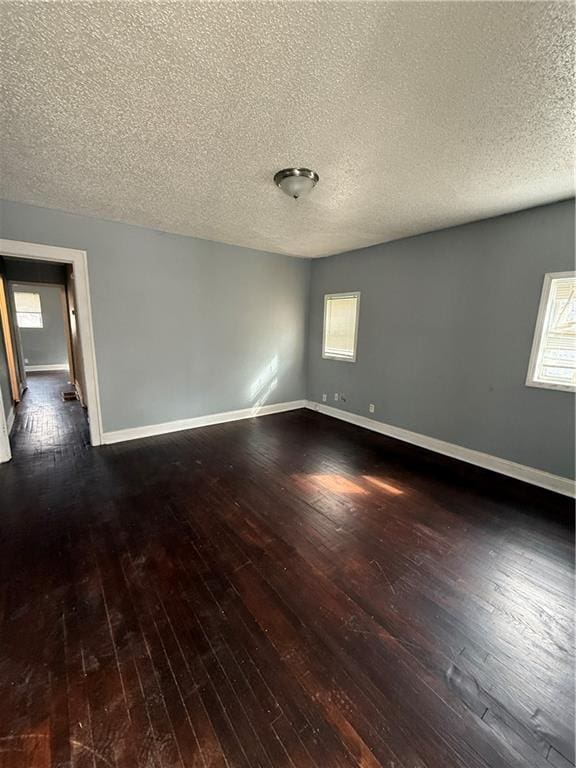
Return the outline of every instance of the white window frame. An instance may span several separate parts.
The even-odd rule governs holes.
[[[325,359],[352,363],[356,362],[357,354],[357,347],[359,316],[361,292],[352,292],[325,294],[324,299],[324,310],[322,334],[322,358]],[[325,352],[325,346],[326,326],[328,302],[331,299],[345,299],[348,298],[356,298],[356,310],[354,331],[353,356],[349,357],[339,355]]]
[[[549,320],[548,303],[553,279],[558,279],[576,277],[576,272],[572,271],[567,272],[545,273],[536,324],[534,332],[526,383],[527,386],[539,388],[572,392],[576,392],[576,387],[572,385],[540,381],[535,378],[542,349],[542,339]]]

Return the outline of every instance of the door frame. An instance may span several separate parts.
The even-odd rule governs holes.
[[[9,296],[9,284],[4,275],[0,274],[0,330],[3,334],[4,347],[7,361],[11,395],[13,403],[19,403],[22,396],[22,384],[19,367],[17,361],[17,342],[12,324],[10,315]]]
[[[103,431],[92,316],[86,251],[34,243],[4,239],[0,239],[0,255],[17,258],[61,263],[72,265],[75,279],[78,324],[80,332],[82,358],[84,370],[86,391],[85,396],[89,419],[90,441],[93,446],[101,446]],[[10,461],[11,455],[5,411],[0,402],[0,462]]]
[[[59,302],[64,325],[64,333],[67,350],[67,355],[68,371],[72,375],[74,370],[72,357],[69,327],[70,323],[67,311],[66,287],[65,284],[53,282],[40,282],[29,280],[7,280],[4,278],[6,284],[12,301],[16,286],[21,286],[32,289],[54,288],[59,290]],[[47,366],[46,370],[63,370],[61,367]],[[24,353],[21,336],[18,341],[22,351],[22,358],[24,358]],[[24,366],[26,370],[25,362]]]
[[[64,325],[66,340],[68,360],[70,380],[73,386],[75,386],[76,378],[76,373],[74,359],[70,318],[70,310],[68,300],[68,291],[66,285],[60,285],[60,296]]]

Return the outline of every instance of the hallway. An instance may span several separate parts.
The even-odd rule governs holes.
[[[84,410],[79,401],[64,402],[61,393],[72,388],[68,381],[68,371],[57,371],[28,373],[27,378],[28,388],[16,410],[16,416],[10,439],[13,456],[13,460],[19,463],[33,457],[35,461],[39,459],[53,463],[74,454],[90,445],[88,424]]]

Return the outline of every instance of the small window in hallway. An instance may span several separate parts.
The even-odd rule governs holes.
[[[14,297],[18,327],[23,328],[43,328],[43,322],[40,297],[39,293],[29,292],[20,292],[14,291]]]

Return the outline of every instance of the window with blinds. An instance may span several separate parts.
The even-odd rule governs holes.
[[[576,272],[550,273],[545,276],[530,362],[527,383],[531,386],[576,391]]]
[[[43,328],[43,322],[40,297],[39,293],[14,291],[14,298],[17,323],[19,328]]]
[[[324,303],[324,316],[323,345],[322,356],[326,358],[354,362],[356,358],[356,349],[360,293],[335,294],[326,295]]]

